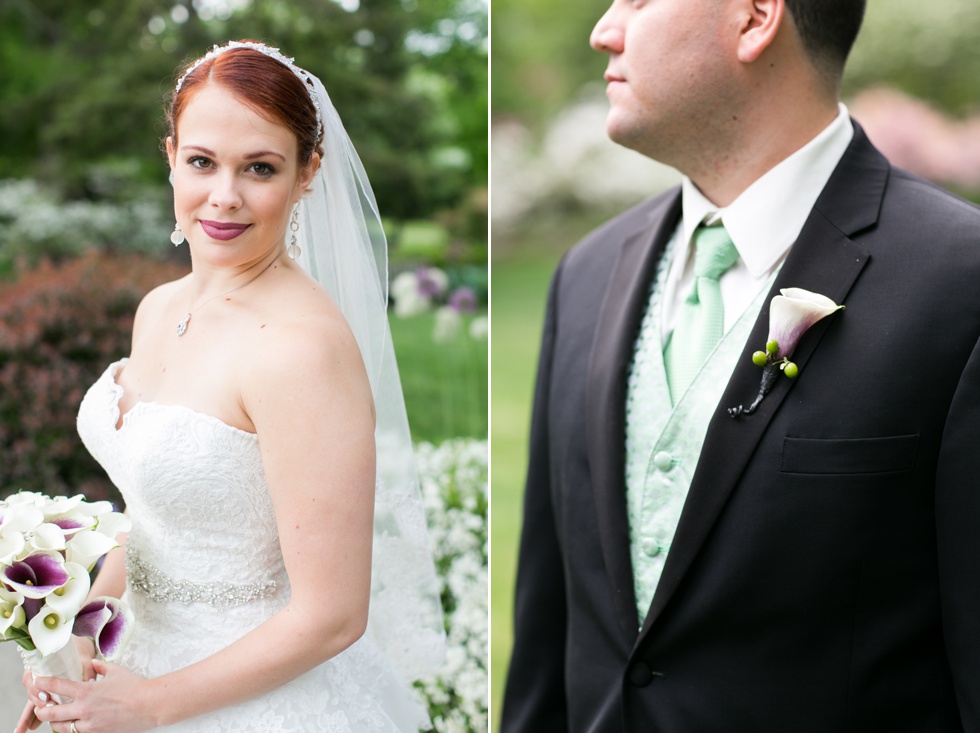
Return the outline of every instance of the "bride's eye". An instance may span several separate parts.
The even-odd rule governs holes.
[[[213,168],[214,166],[213,162],[207,158],[200,156],[193,156],[187,161],[190,166],[203,170]]]
[[[267,163],[261,162],[252,165],[249,169],[254,173],[262,177],[268,177],[274,174],[276,171],[273,166]]]

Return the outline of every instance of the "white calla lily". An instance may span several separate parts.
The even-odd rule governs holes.
[[[19,532],[11,532],[7,534],[0,533],[0,565],[6,565],[19,558],[24,551],[26,546],[26,542],[23,534]]]
[[[70,497],[58,496],[53,498],[43,497],[42,508],[47,517],[54,517],[71,513],[78,509],[84,501],[84,496],[80,494]]]
[[[20,491],[6,498],[3,503],[9,506],[28,504],[36,505],[40,501],[48,498],[41,493],[28,491]]]
[[[91,503],[84,503],[78,507],[75,513],[77,515],[96,517],[99,515],[108,513],[114,511],[111,502],[103,500]]]
[[[12,532],[28,532],[33,530],[44,522],[44,513],[32,502],[20,502],[12,503],[8,498],[8,506],[4,509],[0,526],[0,533],[7,535]]]
[[[8,631],[12,628],[20,628],[24,626],[26,621],[25,611],[23,607],[24,597],[22,594],[8,590],[0,585],[0,636],[5,638]]]
[[[64,550],[66,546],[65,534],[64,530],[55,524],[47,523],[43,523],[33,530],[30,537],[30,544],[33,548],[38,550],[59,551]]]
[[[46,604],[28,624],[28,630],[31,638],[37,650],[43,655],[48,655],[60,651],[70,640],[72,633],[72,619],[65,617]]]
[[[88,570],[79,563],[67,562],[64,566],[65,571],[69,574],[69,580],[61,587],[46,597],[45,601],[48,606],[66,618],[73,618],[84,604],[91,587],[91,580]]]
[[[132,523],[129,517],[122,513],[110,511],[98,515],[97,520],[96,530],[101,533],[113,539],[124,533],[128,533],[132,527]]]
[[[111,550],[120,546],[116,540],[97,531],[87,530],[77,533],[67,544],[67,560],[82,565],[89,572],[101,557]]]

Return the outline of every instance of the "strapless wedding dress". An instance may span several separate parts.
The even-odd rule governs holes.
[[[136,618],[134,635],[119,663],[141,676],[151,679],[186,666],[222,650],[285,606],[290,593],[256,435],[232,427],[213,417],[182,406],[140,402],[131,407],[117,431],[122,391],[115,377],[127,360],[112,364],[84,397],[78,415],[78,431],[84,443],[123,494],[133,526],[126,545],[127,600]],[[250,701],[162,729],[174,733],[252,732],[257,733],[322,733],[354,731],[415,731],[428,722],[423,707],[367,634],[347,650],[282,687]],[[267,660],[255,659],[254,666],[261,667]]]

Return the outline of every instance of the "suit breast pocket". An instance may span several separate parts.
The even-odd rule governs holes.
[[[831,439],[817,438],[785,437],[783,442],[780,472],[799,474],[852,475],[894,473],[908,471],[915,465],[919,434],[868,438],[837,438]]]

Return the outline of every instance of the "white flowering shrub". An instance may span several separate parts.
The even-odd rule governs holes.
[[[156,201],[136,200],[119,204],[87,201],[63,201],[52,191],[29,179],[17,180],[0,180],[0,266],[22,258],[32,263],[44,255],[59,257],[77,255],[94,248],[149,252],[160,250],[167,241],[174,224],[167,220],[162,206]]]
[[[427,443],[416,446],[417,463],[437,570],[440,576],[447,634],[447,656],[443,668],[435,678],[418,683],[427,701],[434,728],[441,733],[475,733],[488,731],[488,445],[486,440],[452,439],[437,446]]]
[[[681,177],[675,170],[613,143],[605,132],[609,104],[601,87],[590,85],[583,89],[580,95],[556,116],[540,140],[521,124],[512,120],[495,123],[491,131],[491,188],[493,192],[492,224],[504,232],[519,229],[543,210],[562,211],[592,209],[619,211],[679,182]]]

